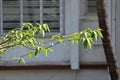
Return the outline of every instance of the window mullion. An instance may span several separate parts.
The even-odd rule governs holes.
[[[0,0],[0,33],[3,34],[3,7],[2,0]]]
[[[43,24],[43,0],[40,0],[40,24]]]
[[[63,29],[64,23],[63,25],[64,22],[64,18],[63,20],[64,16],[64,13],[63,15],[64,7],[63,9],[64,3],[63,5],[64,1],[63,3],[64,0],[60,0],[59,8],[60,6],[59,10],[60,16],[60,33],[63,33]]]
[[[20,0],[20,26],[22,26],[23,20],[23,0]]]

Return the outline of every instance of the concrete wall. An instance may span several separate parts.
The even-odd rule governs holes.
[[[57,45],[55,52],[56,53],[49,53],[51,54],[47,57],[43,54],[42,53],[38,59],[32,59],[34,60],[27,59],[27,64],[49,64],[47,65],[54,64],[71,64],[71,68],[74,69],[78,69],[76,70],[12,70],[1,70],[0,73],[0,80],[109,80],[109,75],[107,70],[101,69],[79,69],[78,65],[82,63],[89,64],[98,64],[102,63],[102,64],[106,63],[101,41],[99,41],[99,42],[95,44],[93,49],[92,50],[88,49],[86,50],[81,47],[83,46],[76,47],[69,44],[68,45],[64,47],[60,45]],[[87,14],[86,8],[87,0],[65,0],[65,35],[68,35],[73,32],[80,31],[89,27],[90,26],[95,29],[99,27],[98,26],[97,18],[96,14]],[[16,50],[14,53],[18,52],[19,54],[22,50],[21,50],[16,48]],[[120,43],[120,37],[117,38],[117,43]],[[117,32],[118,34],[120,31],[118,25]],[[9,65],[5,63],[4,63],[3,65]],[[9,59],[7,56],[5,59]],[[119,53],[118,48],[117,53]],[[118,44],[117,47],[120,47]],[[23,50],[24,53],[26,50]],[[119,35],[120,34],[116,35],[119,36]],[[11,65],[11,64],[12,63],[8,64]],[[17,54],[12,54],[15,55]],[[118,21],[120,21],[119,19]],[[120,56],[119,54],[118,56]],[[73,22],[75,23],[72,23]]]
[[[106,70],[81,70],[77,71],[67,70],[32,70],[24,71],[26,70],[23,70],[19,71],[0,71],[0,80],[109,80],[108,74]]]
[[[118,0],[116,0],[116,4],[115,2],[116,6],[114,7],[116,7],[115,11],[116,9],[116,15],[115,19],[116,23],[115,22],[116,26],[115,28],[116,32],[115,30],[116,37],[116,41],[115,39],[116,43],[116,50],[117,60],[119,68],[120,68],[120,43],[119,45],[120,41],[120,34],[119,36],[120,32],[120,1]]]

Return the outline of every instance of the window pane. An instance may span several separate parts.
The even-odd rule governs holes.
[[[96,13],[96,0],[88,0],[88,13]]]
[[[2,32],[8,32],[8,31],[17,27],[20,27],[21,23],[24,22],[30,22],[34,24],[34,23],[38,22],[42,24],[43,23],[48,23],[49,27],[50,25],[51,31],[52,32],[59,32],[63,30],[62,28],[63,26],[63,14],[64,12],[62,2],[63,4],[63,0],[3,0],[1,1],[2,7],[0,8],[1,12],[1,25],[4,25],[0,28],[4,27],[3,28],[1,31]]]
[[[9,32],[7,31],[17,27],[20,27],[20,7],[19,2],[20,4],[19,0],[3,0],[3,4],[2,2],[3,6],[3,32]]]
[[[40,21],[40,3],[39,5],[40,1],[39,3],[40,0],[23,0],[23,22],[28,22],[35,23]]]
[[[50,25],[51,31],[55,32],[59,32],[60,28],[59,30],[60,24],[60,13],[59,9],[60,11],[59,7],[60,8],[59,4],[60,4],[59,0],[43,0],[43,23],[48,23],[49,27]]]

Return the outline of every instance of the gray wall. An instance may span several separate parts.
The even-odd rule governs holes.
[[[0,71],[0,80],[109,80],[108,78],[107,71],[103,70],[81,70],[77,71],[67,70],[31,70],[27,71],[23,70],[25,71],[21,70],[23,71]]]
[[[106,70],[101,70],[103,69],[98,70],[94,69],[81,69],[77,70],[13,70],[15,71],[9,70],[1,70],[0,73],[0,80],[109,80],[108,71]],[[40,58],[38,60],[34,59],[33,62],[35,61],[39,61],[36,63],[38,64],[40,60],[40,62],[43,63],[50,64],[54,62],[58,64],[60,61],[62,65],[63,64],[71,64],[73,69],[74,68],[77,69],[79,64],[78,62],[80,61],[80,65],[82,63],[91,64],[91,63],[93,64],[106,63],[106,62],[103,49],[101,43],[101,41],[97,42],[92,50],[88,49],[86,50],[82,48],[82,46],[81,45],[79,49],[74,47],[70,47],[69,44],[65,47],[63,47],[60,45],[55,49],[57,49],[54,54],[51,54],[47,57],[46,58],[44,54],[41,54]],[[87,27],[91,26],[95,29],[98,28],[97,18],[96,14],[86,14],[86,5],[83,4],[87,4],[86,0],[65,0],[65,21],[65,34],[67,35],[71,33],[72,32],[80,31],[87,28]],[[117,38],[117,43],[120,43],[120,37]],[[118,29],[117,33],[119,32],[120,34],[119,28]],[[72,61],[76,60],[75,63]],[[19,51],[17,50],[17,48],[15,52]],[[118,44],[117,47],[120,47]],[[72,57],[72,56],[76,56],[74,57],[76,58]],[[74,24],[71,23],[74,22]],[[119,35],[119,34],[117,35],[118,37]],[[77,7],[79,6],[80,8]],[[118,50],[117,53],[119,52]],[[78,15],[75,15],[76,14]],[[119,20],[120,22],[120,19]],[[75,55],[74,54],[75,52]],[[78,56],[80,57],[77,57]]]
[[[116,3],[116,7],[115,5],[116,9],[115,7],[116,11],[116,19],[115,17],[116,23],[115,29],[116,31],[115,30],[116,37],[116,41],[115,39],[116,43],[116,49],[117,61],[119,64],[119,69],[120,67],[120,0],[116,0],[117,2]]]

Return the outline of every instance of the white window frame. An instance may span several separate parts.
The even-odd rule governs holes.
[[[0,0],[0,33],[3,34],[3,22],[2,22],[3,20],[2,15],[3,17],[2,11],[3,13],[2,8],[2,0]]]
[[[60,2],[59,7],[60,5],[59,9],[60,15],[59,14],[60,19],[60,23],[59,21],[60,27],[59,25],[60,28],[58,32],[51,32],[50,35],[48,33],[48,37],[49,36],[57,33],[64,34],[64,0],[60,0]],[[2,35],[6,34],[3,32],[3,6],[2,8],[3,4],[2,5],[3,1],[4,0],[0,0],[0,34]],[[22,26],[23,20],[23,16],[24,18],[23,13],[23,0],[20,0],[20,26]],[[43,14],[41,12],[43,10],[42,7],[42,3],[41,2],[44,0],[40,0],[40,4],[41,4],[40,7],[40,20],[41,18],[40,23],[41,25],[43,23],[42,18],[43,20]]]
[[[88,11],[89,7],[88,6],[88,0],[86,0],[87,7],[86,5],[87,8],[86,13],[87,14],[86,17],[87,20],[91,20],[96,21],[97,19],[98,21],[97,16],[96,12],[91,13],[89,12]]]
[[[97,13],[89,13],[88,10],[88,0],[80,0],[82,1],[80,5],[82,5],[83,10],[84,8],[82,15],[80,16],[80,20],[88,20],[86,21],[90,20],[97,21],[98,20],[97,17]],[[110,27],[111,26],[110,22],[111,24],[111,18],[112,12],[111,14],[112,5],[111,7],[112,3],[111,0],[107,0],[107,8],[108,12],[107,10],[108,14],[109,22]],[[85,3],[84,4],[84,5],[81,4]]]
[[[106,4],[107,8],[108,21],[110,28],[112,38],[113,44],[114,49],[115,47],[115,19],[114,21],[115,17],[115,11],[114,7],[115,5],[115,1],[110,0],[106,0],[106,2],[107,6]],[[86,5],[87,9],[86,7],[86,15],[83,17],[80,18],[87,21],[97,21],[98,20],[97,15],[97,13],[89,13],[88,10],[88,2],[87,1],[89,0],[86,0],[87,7]]]
[[[45,64],[54,64],[65,65],[69,64],[71,65],[71,69],[75,70],[79,69],[80,60],[79,57],[80,50],[79,50],[80,48],[75,45],[70,44],[72,43],[67,43],[67,45],[63,47],[63,45],[55,45],[57,46],[53,48],[57,51],[56,52],[55,54],[51,54],[46,58],[47,57],[43,54],[42,53],[40,57],[42,57],[37,59],[38,60],[34,59],[33,62],[30,62],[30,60],[28,60],[29,62],[26,61],[26,64],[23,65],[32,65],[32,63],[36,65],[39,65],[44,63]],[[65,14],[63,15],[59,15],[62,16],[61,19],[64,19],[63,22],[64,22],[65,19],[65,23],[66,24],[63,24],[62,28],[64,25],[66,26],[60,30],[65,31],[65,33],[64,34],[69,36],[71,33],[75,32],[79,32],[80,24],[80,2],[81,4],[80,0],[64,0],[64,1],[66,3],[60,5],[64,5],[65,4]],[[12,54],[16,53],[17,56],[20,55],[18,54],[20,52],[21,53],[23,51],[27,51],[25,50],[20,50],[18,47],[17,49],[16,47],[15,52],[12,52],[10,53],[14,53]],[[5,64],[0,64],[3,65],[7,66],[12,65],[17,65],[13,63],[14,64],[9,63],[11,64],[6,63],[8,64],[3,63]],[[6,55],[9,57],[6,57],[5,55],[5,59],[9,59],[11,54]],[[23,9],[21,5],[21,12],[21,14],[23,10],[22,9]],[[60,8],[61,11],[64,10],[63,8]],[[46,41],[49,38],[45,38]],[[21,2],[22,4],[22,0],[21,0]],[[23,17],[20,18],[23,19]],[[23,22],[22,20],[21,23]],[[19,49],[20,51],[18,51]],[[18,52],[17,54],[16,52]],[[22,17],[22,14],[21,15]],[[65,30],[62,30],[63,29]]]
[[[80,11],[81,15],[80,16],[80,20],[87,21],[92,20],[93,21],[97,21],[97,14],[95,13],[89,13],[88,10],[88,0],[81,0],[81,4],[80,2],[81,7]]]

